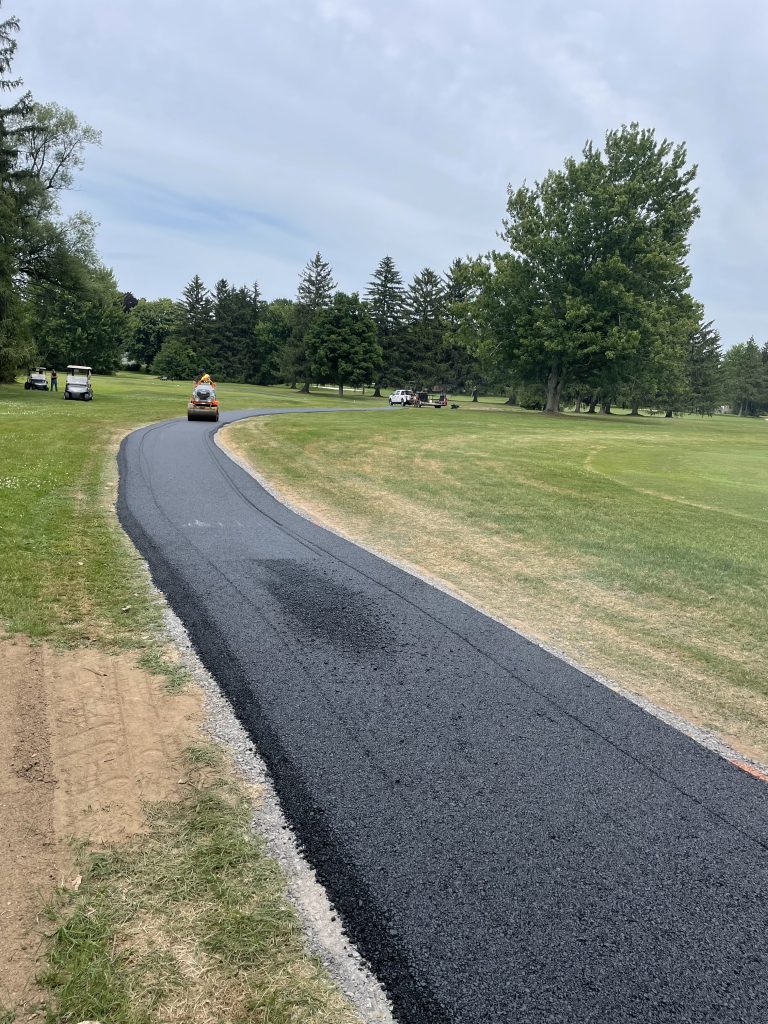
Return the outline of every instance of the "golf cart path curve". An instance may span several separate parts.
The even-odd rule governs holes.
[[[493,619],[285,508],[214,443],[217,427],[248,416],[332,411],[285,409],[223,413],[219,425],[172,420],[133,432],[120,447],[118,512],[122,523],[270,768],[286,814],[352,938],[386,988],[403,1024],[540,1022],[765,1023],[768,1011],[768,786]]]

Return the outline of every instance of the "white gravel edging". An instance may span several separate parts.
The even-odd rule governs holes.
[[[311,952],[318,957],[366,1024],[396,1024],[391,1005],[384,991],[365,961],[344,933],[339,916],[314,872],[301,853],[294,834],[283,813],[267,767],[214,679],[199,660],[183,624],[171,609],[161,592],[154,588],[162,600],[165,626],[169,638],[181,656],[181,662],[203,691],[206,716],[205,729],[212,738],[229,752],[238,773],[248,783],[258,786],[261,798],[253,813],[252,824],[255,831],[265,839],[269,852],[280,865],[286,877],[288,898],[297,911]]]

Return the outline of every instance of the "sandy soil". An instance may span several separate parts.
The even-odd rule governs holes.
[[[38,915],[57,885],[78,885],[69,843],[72,837],[83,838],[98,846],[118,841],[143,829],[143,802],[175,797],[179,790],[179,758],[184,748],[198,736],[202,713],[198,690],[169,695],[160,681],[138,668],[129,656],[111,657],[94,650],[63,652],[17,639],[0,641],[0,862],[4,866],[0,911],[0,1007],[24,1006],[31,1015],[40,999],[34,981],[43,923]]]

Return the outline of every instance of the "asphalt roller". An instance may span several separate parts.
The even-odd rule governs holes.
[[[219,421],[219,405],[216,397],[215,388],[212,382],[207,383],[197,383],[193,389],[192,395],[188,403],[188,420],[196,420]]]

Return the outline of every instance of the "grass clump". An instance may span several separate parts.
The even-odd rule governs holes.
[[[250,829],[250,806],[242,790],[228,780],[217,748],[198,745],[187,751],[187,795],[182,801],[150,807],[147,833],[128,848],[83,855],[79,892],[65,894],[56,912],[47,968],[40,979],[50,993],[47,1019],[63,1024],[89,1019],[119,1024],[208,1024],[225,1021],[235,1024],[352,1024],[358,1018],[305,947],[295,912],[285,899],[283,874]]]
[[[192,679],[191,673],[183,664],[169,656],[159,647],[148,647],[143,651],[138,660],[138,664],[151,674],[165,678],[165,689],[171,693],[179,693],[183,691]]]

